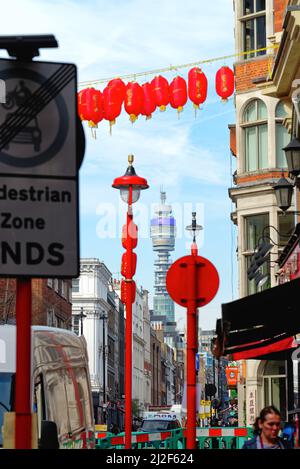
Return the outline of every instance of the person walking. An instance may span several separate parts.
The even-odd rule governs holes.
[[[281,422],[281,418],[279,410],[273,406],[267,406],[261,410],[260,414],[257,418],[254,424],[254,438],[245,442],[242,449],[288,449],[287,442],[278,436],[280,430]]]

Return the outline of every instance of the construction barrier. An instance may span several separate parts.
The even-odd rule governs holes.
[[[241,449],[245,441],[253,437],[252,428],[248,427],[212,427],[208,428],[197,428],[196,433],[198,448],[203,449]],[[132,432],[132,449],[186,449],[186,429],[176,429],[162,432]],[[98,438],[96,434],[96,449],[124,449],[125,445],[125,433],[121,433],[116,436],[106,432],[98,432]]]

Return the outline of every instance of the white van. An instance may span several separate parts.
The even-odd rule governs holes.
[[[31,362],[32,394],[32,410],[37,413],[39,448],[47,449],[60,448],[93,448],[95,443],[94,424],[92,401],[86,342],[83,336],[79,337],[71,331],[43,326],[32,326],[32,358]],[[3,413],[14,411],[14,388],[16,369],[16,325],[0,325],[0,430],[3,426]],[[0,447],[3,443],[0,431]]]
[[[177,417],[175,412],[165,411],[154,412],[148,411],[150,412],[144,412],[143,417],[142,425],[141,426],[140,431],[149,432],[156,432],[160,431],[173,430],[181,427],[180,422]]]

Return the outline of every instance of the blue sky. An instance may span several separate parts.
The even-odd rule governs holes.
[[[119,272],[122,250],[118,231],[125,220],[125,204],[120,203],[118,191],[111,188],[113,179],[124,173],[127,166],[127,154],[135,154],[135,168],[138,174],[147,178],[150,188],[142,193],[140,201],[135,208],[141,235],[137,249],[138,263],[136,277],[137,283],[152,292],[154,279],[154,257],[149,236],[149,224],[154,203],[159,201],[160,185],[167,193],[167,201],[176,207],[179,236],[176,242],[176,249],[172,256],[173,260],[188,253],[190,240],[180,227],[190,223],[192,210],[198,208],[198,221],[205,227],[199,243],[199,253],[213,262],[220,273],[220,289],[214,300],[200,311],[200,325],[204,328],[213,328],[221,310],[221,303],[236,297],[236,282],[235,230],[230,221],[231,202],[228,196],[228,188],[232,182],[231,175],[235,163],[230,155],[228,124],[235,121],[233,98],[223,105],[214,91],[214,74],[221,65],[233,65],[232,59],[203,65],[209,84],[208,99],[195,119],[193,107],[189,102],[178,120],[176,110],[170,109],[163,113],[156,111],[151,120],[146,121],[141,116],[133,126],[129,121],[127,114],[123,111],[111,135],[106,121],[99,124],[96,140],[92,138],[90,130],[85,125],[87,148],[80,174],[80,213],[81,257],[97,257],[106,263],[111,272]],[[1,5],[1,18],[10,19],[1,23],[1,34],[54,34],[59,42],[59,49],[41,51],[41,60],[74,62],[78,66],[78,82],[134,73],[234,54],[233,3],[227,0],[204,1],[154,0],[147,2],[141,0],[71,1],[14,0]],[[162,74],[171,81],[178,73],[187,79],[188,68]],[[177,318],[184,324],[185,310],[176,307]],[[145,76],[136,80],[141,84],[154,76]]]

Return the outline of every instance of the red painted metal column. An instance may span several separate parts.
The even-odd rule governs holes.
[[[127,295],[126,304],[126,313],[125,336],[126,340],[125,347],[125,449],[131,449],[132,425],[132,298],[133,294],[132,287],[132,275],[129,274],[125,280],[129,282],[130,288],[130,294]],[[132,236],[131,236],[133,216],[131,207],[132,195],[132,186],[129,189],[129,201],[127,215],[127,251],[128,271],[131,273],[132,269],[132,255],[133,251],[132,246]]]
[[[31,449],[31,308],[32,302],[31,279],[25,278],[16,280],[16,323],[17,327],[16,354],[16,379],[15,402],[16,419],[15,422],[15,449]]]
[[[187,449],[196,449],[196,382],[196,353],[198,348],[197,343],[197,305],[196,301],[197,297],[197,246],[194,242],[191,250],[191,254],[187,267],[187,284],[189,285],[189,289],[187,301]]]

